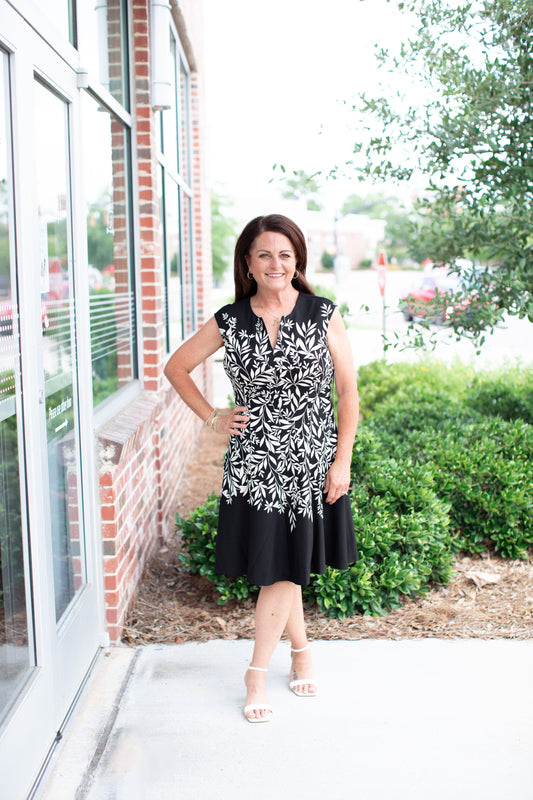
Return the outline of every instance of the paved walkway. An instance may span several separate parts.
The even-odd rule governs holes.
[[[378,640],[314,642],[313,651],[320,696],[314,699],[297,699],[287,688],[289,649],[283,642],[274,655],[269,676],[270,697],[275,714],[271,723],[250,725],[241,713],[244,696],[243,674],[250,656],[250,641],[218,641],[130,649],[118,646],[100,658],[53,761],[41,800],[242,800],[345,800],[533,800],[533,641],[432,640],[382,641]]]

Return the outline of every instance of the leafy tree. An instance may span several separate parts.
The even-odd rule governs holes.
[[[236,234],[235,227],[235,221],[224,213],[224,209],[229,205],[228,199],[213,191],[211,194],[211,228],[212,250],[212,267],[213,275],[216,280],[221,280],[228,265],[231,261],[233,246]]]
[[[467,276],[476,290],[475,302],[468,304],[468,313],[458,312],[451,321],[456,332],[483,342],[483,330],[494,325],[505,311],[533,321],[533,236],[531,229],[533,209],[533,5],[529,0],[407,0],[397,5],[417,22],[417,29],[396,55],[384,50],[378,55],[389,77],[404,72],[406,95],[385,88],[381,97],[360,95],[354,108],[360,119],[367,119],[366,134],[355,148],[354,169],[364,178],[404,180],[416,174],[424,176],[427,182],[418,199],[418,243],[434,261],[453,263],[461,257],[493,266]],[[418,86],[418,97],[408,96],[414,84]],[[419,100],[421,92],[426,97],[422,109]]]
[[[318,172],[311,176],[301,169],[292,171],[292,176],[288,176],[285,167],[279,164],[279,168],[282,174],[283,187],[281,190],[281,196],[286,199],[295,199],[306,198],[306,206],[308,210],[315,211],[319,211],[324,207],[318,198],[320,194],[321,188],[318,178]],[[274,165],[275,170],[278,165]]]
[[[344,202],[341,208],[341,215],[365,213],[378,217],[383,218],[386,214],[390,207],[390,200],[382,193],[374,193],[365,196],[354,194],[349,195]]]

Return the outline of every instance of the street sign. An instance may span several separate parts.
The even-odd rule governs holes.
[[[377,271],[378,284],[380,292],[383,298],[385,292],[386,278],[387,262],[386,255],[384,250],[380,250],[378,258]]]

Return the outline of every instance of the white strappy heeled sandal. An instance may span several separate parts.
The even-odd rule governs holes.
[[[273,711],[271,705],[267,704],[261,704],[249,704],[244,706],[243,712],[248,722],[253,723],[259,723],[268,722],[271,720]],[[268,712],[265,716],[253,717],[249,717],[248,714],[255,711],[264,711]],[[248,669],[253,671],[268,672],[268,669],[259,667],[249,666]]]
[[[306,678],[298,679],[297,673],[291,664],[289,688],[296,696],[305,698],[316,697],[317,695],[317,684],[312,678]],[[315,691],[305,693],[298,691],[298,687],[307,686],[314,687]],[[298,649],[291,648],[291,653],[302,653],[310,648],[309,642],[304,648]]]

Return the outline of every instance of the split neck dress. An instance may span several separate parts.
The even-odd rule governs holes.
[[[232,384],[236,406],[246,406],[250,422],[240,435],[231,435],[225,457],[216,546],[215,571],[233,577],[245,575],[250,583],[262,586],[285,580],[307,586],[312,574],[323,574],[328,566],[344,570],[358,558],[350,500],[346,494],[332,505],[325,503],[323,491],[327,472],[336,455],[337,435],[333,404],[333,365],[327,344],[328,325],[336,305],[328,299],[300,292],[292,312],[282,317],[276,344],[272,347],[264,321],[253,312],[249,297],[225,306],[214,314],[225,345],[224,368]]]

